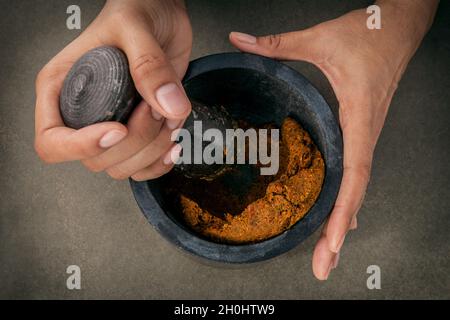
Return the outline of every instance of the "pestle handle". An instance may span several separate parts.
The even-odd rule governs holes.
[[[79,129],[96,123],[108,121],[118,121],[125,124],[135,107],[141,99],[134,85],[129,69],[129,65],[126,56],[120,49],[108,46],[92,49],[84,55],[73,65],[64,82],[60,97],[60,112],[66,126],[75,129]],[[191,101],[193,111],[186,121],[184,127],[191,132],[194,128],[194,120],[202,120],[204,130],[215,127],[225,133],[225,129],[234,127],[234,122],[225,110],[220,107],[207,107],[197,102]],[[223,165],[208,165],[204,164],[194,165],[181,165],[174,166],[186,176],[199,178],[212,179],[225,170]]]
[[[125,123],[140,98],[135,87],[130,73],[127,59],[124,53],[120,50],[113,47],[99,47],[88,52],[79,59],[72,67],[65,79],[60,96],[60,109],[61,115],[66,126],[75,129],[79,129],[96,123],[108,121],[117,121]]]

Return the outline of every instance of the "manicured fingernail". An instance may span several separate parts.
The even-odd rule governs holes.
[[[163,161],[164,164],[167,165],[175,164],[178,160],[180,156],[182,149],[181,145],[177,144],[176,145],[172,147],[170,151],[164,156]]]
[[[332,269],[333,261],[331,261],[329,266],[322,280],[327,280]]]
[[[357,218],[355,217],[353,217],[349,228],[350,230],[354,230],[357,229]]]
[[[338,265],[340,257],[340,253],[337,253],[333,260],[332,267],[332,269],[335,269]]]
[[[334,245],[331,249],[332,252],[338,253],[340,250],[344,242],[346,235],[347,234],[344,234],[337,244]]]
[[[151,113],[154,120],[159,121],[163,118],[163,116],[153,108],[151,107],[150,106],[151,110]]]
[[[159,88],[156,92],[156,96],[157,100],[160,105],[168,114],[173,115],[180,115],[186,113],[190,107],[190,103],[186,96],[178,86],[174,83],[169,83]]]
[[[256,44],[257,40],[257,38],[256,37],[245,33],[237,32],[232,32],[233,36],[240,42],[248,44]]]
[[[181,121],[179,120],[170,119],[166,119],[166,125],[169,129],[173,130],[177,128],[178,128],[178,127],[181,123]]]
[[[111,147],[121,141],[126,135],[127,134],[123,132],[118,130],[112,130],[104,135],[99,142],[100,147],[104,148],[108,148]]]

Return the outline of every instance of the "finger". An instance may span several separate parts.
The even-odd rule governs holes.
[[[171,170],[179,157],[182,149],[180,145],[176,143],[170,150],[167,154],[163,156],[157,161],[148,167],[141,170],[132,175],[131,178],[136,181],[144,181],[158,178],[167,173]]]
[[[355,122],[348,125],[344,128],[344,170],[340,190],[334,207],[329,219],[329,223],[327,229],[327,237],[329,244],[329,249],[336,253],[340,251],[351,224],[361,206],[369,180],[373,149],[366,141],[368,140],[365,126]]]
[[[86,127],[79,130],[76,130],[65,127],[59,112],[59,93],[65,73],[59,68],[46,67],[39,75],[36,86],[37,92],[35,118],[35,147],[36,151],[42,160],[49,163],[53,163],[66,161],[79,160],[94,156],[103,152],[107,149],[121,141],[127,135],[127,131],[126,127],[118,123],[112,122],[107,122]]]
[[[96,172],[104,171],[108,168],[120,163],[131,157],[153,141],[158,135],[161,129],[163,122],[162,116],[151,109],[145,101],[141,101],[133,112],[127,124],[128,132],[128,136],[115,146],[92,158],[84,160],[83,163],[89,170]]]
[[[313,28],[306,30],[258,37],[240,32],[231,32],[229,36],[230,42],[236,47],[242,51],[282,60],[302,60],[312,62],[320,52],[317,48]]]
[[[172,134],[176,129],[169,128],[169,127],[166,123],[162,128],[157,138],[144,148],[130,158],[119,164],[109,168],[106,171],[111,177],[118,180],[122,180],[130,177],[144,168],[148,167],[158,160],[162,155],[167,153],[174,144],[175,143],[171,140]],[[183,121],[180,121],[178,127],[182,125]]]
[[[320,238],[316,245],[313,255],[312,264],[313,272],[316,278],[320,280],[327,280],[331,270],[334,266],[336,254],[328,249],[328,243],[326,233],[322,233]]]
[[[37,135],[35,141],[35,147],[36,151],[42,160],[48,163],[56,163],[68,161],[81,160],[95,156],[105,151],[105,150],[121,141],[127,134],[126,128],[121,124],[113,122],[106,122],[83,128],[79,130],[75,130],[65,127],[56,127],[44,130]]]
[[[143,27],[128,30],[124,30],[124,39],[121,40],[122,46],[128,58],[130,66],[130,71],[137,89],[146,102],[158,112],[168,119],[184,119],[190,114],[191,106],[176,72],[150,31]]]

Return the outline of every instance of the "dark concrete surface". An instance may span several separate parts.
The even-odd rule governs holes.
[[[343,249],[340,264],[325,283],[315,280],[311,271],[311,256],[318,232],[291,253],[268,262],[251,266],[228,268],[207,265],[177,250],[160,237],[149,225],[135,203],[127,182],[115,182],[103,174],[90,174],[78,163],[47,166],[39,161],[33,150],[34,126],[34,77],[41,67],[80,32],[67,30],[65,24],[67,6],[74,3],[81,5],[83,28],[94,18],[102,6],[102,1],[78,0],[1,1],[0,38],[0,298],[190,298],[194,299],[221,298],[353,299],[450,298],[450,224],[449,220],[450,202],[450,127],[450,53],[449,2],[443,1],[434,26],[410,64],[396,94],[375,154],[373,174],[366,199],[359,215],[359,229],[350,234]],[[365,1],[192,1],[187,2],[195,34],[193,58],[213,53],[233,50],[226,38],[230,30],[238,30],[259,34],[274,33],[308,27],[370,3]],[[336,100],[327,81],[317,69],[305,63],[289,63],[312,81],[336,110]],[[82,274],[82,290],[69,291],[66,287],[66,267],[73,264],[80,265]],[[382,290],[368,290],[366,286],[366,268],[373,264],[381,267]]]

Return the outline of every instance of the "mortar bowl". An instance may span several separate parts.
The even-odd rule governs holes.
[[[243,53],[223,53],[203,57],[191,62],[184,79],[183,84],[189,97],[206,105],[224,105],[233,118],[244,120],[255,125],[270,123],[280,126],[287,115],[298,121],[309,133],[324,157],[325,167],[325,176],[322,189],[316,202],[306,215],[293,226],[277,236],[257,243],[239,245],[221,244],[205,238],[191,230],[182,220],[179,213],[173,211],[169,203],[174,200],[166,197],[163,191],[163,178],[141,182],[130,180],[132,191],[141,210],[151,225],[165,238],[176,246],[198,257],[223,263],[243,264],[267,260],[282,254],[294,248],[312,234],[325,220],[330,213],[336,200],[342,177],[342,161],[343,155],[342,136],[336,120],[325,100],[306,78],[296,71],[278,61],[255,55]]]

